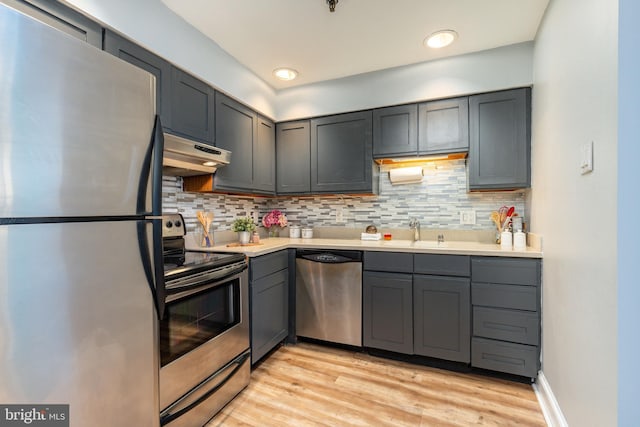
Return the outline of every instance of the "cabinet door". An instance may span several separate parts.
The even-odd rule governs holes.
[[[413,354],[413,339],[412,280],[412,274],[386,273],[364,271],[363,276],[363,346],[408,354]]]
[[[418,127],[417,123],[418,113],[418,109],[416,104],[411,104],[377,109],[373,111],[373,158],[381,158],[399,155],[401,156],[416,155],[418,147]]]
[[[470,333],[471,327],[470,280],[465,278],[454,278],[438,276],[414,275],[413,290],[414,328],[414,350],[415,354],[466,363],[470,362]]]
[[[217,170],[215,178],[216,182],[216,189],[236,189],[251,190],[253,185],[253,168],[254,160],[253,148],[257,130],[257,114],[247,107],[221,93],[216,92],[216,123],[215,136],[216,146],[232,152],[230,164]]]
[[[277,194],[299,194],[311,192],[310,177],[310,121],[301,121],[282,123],[276,124],[276,190]]]
[[[465,152],[469,150],[468,111],[468,97],[421,103],[418,109],[419,120],[418,125],[419,140],[418,149],[419,155],[456,152]]]
[[[251,285],[251,356],[252,364],[256,362],[272,349],[288,335],[288,268],[254,281]]]
[[[46,0],[3,0],[3,2],[16,9],[40,21],[65,33],[88,43],[102,50],[102,28],[99,24],[70,8],[56,1]]]
[[[257,137],[254,142],[253,151],[253,189],[258,192],[263,192],[271,194],[275,192],[276,173],[275,172],[275,126],[272,121],[262,117],[257,117]]]
[[[171,124],[169,115],[170,111],[171,81],[171,67],[170,63],[132,42],[108,30],[105,30],[104,45],[104,50],[119,58],[140,68],[154,75],[156,79],[156,111],[160,116],[163,127],[171,129]]]
[[[210,144],[214,144],[214,90],[205,83],[179,69],[172,67],[171,91],[171,130],[178,134]]]
[[[340,193],[372,193],[372,111],[365,111],[320,118],[311,120],[311,192]]]
[[[530,186],[530,127],[531,105],[529,88],[513,90],[477,95],[469,98],[470,118],[469,179],[469,189],[505,189],[526,188]]]

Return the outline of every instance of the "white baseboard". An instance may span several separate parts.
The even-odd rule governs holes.
[[[568,427],[568,424],[564,416],[547,380],[542,371],[541,371],[537,379],[536,383],[533,384],[533,388],[542,410],[546,422],[549,427]]]

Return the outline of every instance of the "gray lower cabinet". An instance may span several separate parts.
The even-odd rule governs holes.
[[[171,129],[170,110],[171,82],[171,72],[172,68],[171,64],[162,58],[148,51],[140,46],[109,30],[105,30],[104,39],[104,50],[109,53],[154,75],[156,79],[156,112],[160,116],[163,127]]]
[[[311,171],[311,193],[374,193],[373,175],[372,110],[317,118],[310,121]]]
[[[413,321],[412,294],[413,286],[411,274],[363,271],[363,346],[408,354],[413,354]]]
[[[469,150],[469,130],[468,97],[457,98],[421,103],[418,107],[418,127],[419,131],[418,148],[418,155],[425,155],[459,152],[465,152]]]
[[[99,24],[70,8],[57,1],[47,0],[3,0],[4,3],[40,21],[65,33],[88,43],[102,50],[102,28]]]
[[[470,362],[470,336],[471,330],[470,297],[470,256],[376,252],[365,252],[363,280],[363,343],[365,347],[380,349],[406,354],[413,354],[466,363]]]
[[[277,194],[308,194],[311,190],[311,174],[310,169],[311,165],[310,154],[310,124],[309,120],[303,120],[301,121],[278,123],[276,126],[276,190]]]
[[[469,363],[470,359],[470,332],[471,328],[470,299],[470,282],[469,278],[423,275],[413,275],[414,353],[420,355],[460,362]]]
[[[170,116],[171,120],[170,130],[174,133],[212,145],[214,141],[215,111],[214,89],[199,79],[175,67],[172,67],[171,82]]]
[[[533,378],[537,377],[540,366],[540,348],[541,332],[540,311],[541,261],[534,259],[491,257],[472,257],[471,266],[473,320],[471,360],[471,366],[497,371]]]
[[[513,189],[530,187],[531,88],[521,88],[512,90],[469,96],[469,116],[470,138],[468,170],[470,190]]]
[[[287,337],[288,333],[289,274],[288,267],[288,250],[273,253],[250,259],[249,271],[250,279],[250,312],[251,356],[252,364],[256,363],[271,350]]]

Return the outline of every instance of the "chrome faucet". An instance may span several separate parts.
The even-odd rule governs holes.
[[[414,241],[419,241],[420,239],[420,222],[416,219],[418,218],[411,218],[409,224],[410,228],[414,230]]]

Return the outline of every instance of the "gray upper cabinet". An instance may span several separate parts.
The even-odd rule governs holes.
[[[258,116],[258,121],[256,138],[253,148],[253,188],[255,191],[274,194],[276,187],[276,158],[275,135],[275,126],[272,121],[264,117]]]
[[[416,155],[418,152],[418,106],[414,104],[382,108],[373,110],[373,158],[383,158],[393,156],[399,156]]]
[[[311,192],[316,193],[370,193],[374,191],[372,176],[373,164],[372,149],[372,110],[312,119],[310,123],[311,131]]]
[[[219,92],[216,92],[216,113],[215,138],[216,146],[232,152],[231,163],[217,170],[215,177],[215,189],[233,192],[248,193],[260,193],[273,194],[275,190],[275,128],[273,122],[263,117],[259,117],[255,111]]]
[[[46,0],[3,0],[3,2],[16,9],[40,21],[65,33],[88,43],[102,50],[102,27],[98,24],[72,9],[56,1]]]
[[[215,110],[214,89],[195,77],[177,68],[172,67],[171,90],[171,131],[177,134],[209,144],[214,144],[214,115]]]
[[[477,95],[469,97],[470,133],[469,162],[469,189],[474,190],[526,188],[530,186],[530,151],[531,91],[529,87],[511,90]]]
[[[468,97],[457,98],[421,103],[418,107],[418,155],[460,152],[465,152],[469,150],[469,138]]]
[[[310,122],[307,120],[293,122],[279,123],[276,126],[276,190],[277,194],[303,194],[311,192],[310,153]]]
[[[140,68],[154,75],[156,79],[156,111],[160,116],[163,127],[167,128],[171,128],[171,121],[169,116],[170,110],[171,76],[171,64],[160,57],[150,52],[136,44],[108,30],[105,30],[104,41],[104,50],[119,58]]]

